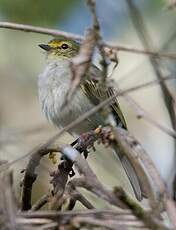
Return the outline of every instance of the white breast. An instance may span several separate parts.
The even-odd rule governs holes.
[[[44,112],[48,120],[49,120],[59,127],[63,127],[78,118],[79,116],[92,108],[92,105],[88,99],[83,93],[80,89],[78,89],[72,100],[66,108],[62,109],[63,102],[64,104],[64,99],[69,89],[70,85],[71,77],[71,73],[69,67],[69,62],[65,60],[60,62],[48,62],[43,72],[39,76],[38,84],[39,88],[39,100],[41,104],[43,112]],[[82,128],[86,131],[92,129],[90,122],[87,121],[80,125],[81,131],[72,130],[78,133],[82,132]]]

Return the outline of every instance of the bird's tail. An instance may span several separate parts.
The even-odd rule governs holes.
[[[147,197],[145,191],[144,191],[141,183],[139,177],[138,177],[136,172],[133,166],[130,162],[128,158],[125,156],[116,151],[115,152],[116,154],[120,160],[121,163],[126,173],[132,187],[137,200],[140,201],[144,198],[146,198]]]

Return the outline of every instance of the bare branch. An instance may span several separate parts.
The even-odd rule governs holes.
[[[118,148],[129,158],[131,163],[133,163],[134,166],[139,176],[141,173],[141,177],[143,181],[144,180],[148,174],[150,176],[148,177],[152,179],[152,184],[155,185],[155,189],[157,196],[157,200],[153,197],[152,199],[155,203],[153,209],[153,213],[157,212],[160,207],[159,203],[161,203],[162,202],[169,217],[174,227],[176,227],[176,210],[174,202],[171,198],[162,179],[157,170],[154,164],[149,157],[147,153],[143,150],[142,146],[138,143],[136,139],[130,135],[124,130],[120,128],[116,128],[114,131],[115,139],[116,139]],[[152,196],[151,191],[153,191],[151,188],[149,192],[150,187],[146,187],[150,199]],[[148,178],[147,178],[144,183],[148,183],[145,185],[150,186]],[[150,203],[152,208],[153,205],[154,204]],[[143,166],[144,168],[141,167]]]
[[[66,32],[58,30],[51,29],[47,28],[40,27],[29,25],[24,24],[20,24],[9,22],[0,22],[0,28],[6,28],[8,29],[21,31],[26,32],[30,32],[42,34],[54,36],[63,36],[72,39],[78,40],[82,40],[83,38],[82,36]]]
[[[1,190],[0,195],[0,206],[1,222],[2,226],[0,226],[1,227],[7,227],[7,229],[16,230],[18,229],[18,224],[17,226],[16,220],[17,206],[15,202],[16,200],[14,196],[14,192],[12,186],[12,172],[8,171],[3,174],[0,175],[0,186]],[[3,220],[3,224],[2,222]]]
[[[175,8],[176,6],[176,0],[166,0],[168,1],[167,5],[168,3],[167,7],[169,10],[170,8],[170,10]]]
[[[36,179],[37,175],[35,172],[36,167],[38,166],[42,157],[51,152],[58,152],[58,149],[52,148],[40,148],[40,149],[32,154],[28,164],[24,172],[25,173],[24,176],[22,186],[22,210],[27,210],[31,209],[31,202],[32,186]]]
[[[138,203],[134,201],[125,194],[125,192],[121,189],[116,188],[114,194],[112,190],[108,190],[101,184],[96,176],[91,169],[88,164],[81,156],[76,150],[72,149],[72,147],[65,147],[62,149],[62,153],[68,158],[73,161],[74,161],[74,164],[78,167],[79,171],[79,173],[83,176],[79,178],[73,179],[68,183],[70,183],[77,187],[82,187],[94,193],[95,194],[108,202],[113,205],[124,208],[128,208],[132,211],[135,216],[142,218],[143,222],[149,227],[152,229],[156,229],[160,227],[161,227],[162,223],[158,223],[157,219],[156,221],[154,215],[149,215],[149,213],[144,210]],[[151,162],[146,155],[146,157],[145,157],[141,154],[145,160],[144,164],[145,163]],[[137,157],[132,154],[133,155],[130,155],[130,161],[132,157],[132,161],[136,160]],[[115,137],[118,142],[119,138],[119,136],[117,140],[117,133],[116,131],[115,135]],[[124,143],[124,138],[123,136],[123,140],[120,140],[120,144]],[[131,144],[130,144],[127,151],[131,151],[130,146],[131,148]],[[129,155],[130,153],[125,153],[123,148],[120,148],[124,153]],[[160,185],[161,192],[163,192],[163,190]],[[172,218],[171,220],[174,225],[174,221]],[[167,211],[171,209],[167,207]],[[159,181],[158,181],[158,183],[163,183]],[[156,174],[158,175],[157,172],[156,170]],[[143,169],[140,171],[144,171]],[[172,207],[173,209],[173,205],[171,205]],[[115,194],[116,198],[114,196]],[[162,228],[165,229],[165,227]],[[151,166],[150,169],[151,171]]]
[[[129,106],[134,110],[138,119],[143,119],[147,121],[154,126],[163,132],[169,135],[169,136],[173,136],[173,130],[165,126],[154,119],[153,119],[151,115],[138,104],[128,95],[124,95],[124,99],[128,102]]]
[[[82,192],[79,192],[70,182],[70,184],[68,183],[65,190],[65,194],[64,194],[66,198],[70,200],[69,203],[68,208],[67,206],[66,210],[72,210],[77,201],[79,201],[82,205],[88,209],[94,209],[94,206],[80,193]]]
[[[13,23],[11,22],[0,22],[0,28],[5,28],[20,31],[26,32],[30,32],[44,34],[54,36],[63,36],[71,39],[78,40],[83,40],[84,38],[85,37],[76,34],[68,33],[63,31],[50,29],[48,28],[38,27],[29,25]],[[167,53],[155,52],[150,50],[146,50],[137,48],[129,47],[125,45],[115,44],[110,44],[106,42],[104,42],[104,46],[117,50],[117,51],[130,52],[138,54],[148,55],[152,56],[156,58],[161,58],[176,59],[176,54],[172,53]]]
[[[136,48],[124,45],[108,44],[110,43],[105,42],[104,45],[105,46],[118,51],[127,52],[133,53],[141,55],[148,55],[154,58],[161,58],[176,59],[176,54],[174,53],[165,53],[158,51],[153,51],[149,49],[144,49]]]
[[[91,29],[89,29],[86,34],[85,38],[82,43],[80,48],[79,53],[76,57],[72,58],[70,65],[72,76],[70,86],[70,88],[67,93],[65,100],[64,106],[66,106],[73,96],[81,82],[87,77],[87,72],[91,63],[94,50],[95,47],[97,42],[96,39],[96,37],[94,31]]]
[[[142,43],[147,50],[154,50],[153,46],[154,48],[153,42],[147,29],[147,27],[140,12],[140,11],[136,5],[133,0],[126,0],[128,6],[132,21],[140,39]],[[164,100],[167,110],[168,110],[172,125],[173,128],[176,129],[176,120],[175,107],[174,109],[175,103],[175,99],[173,95],[167,85],[166,82],[162,81],[160,83],[160,84],[163,95]],[[154,59],[153,57],[149,57],[149,60],[154,71],[156,75],[157,79],[161,80],[163,78],[163,75],[159,65],[159,60]]]
[[[75,226],[77,222],[79,226],[79,221],[77,220],[76,222],[76,218],[90,218],[96,222],[96,220],[103,221],[114,221],[113,223],[115,224],[115,220],[117,225],[120,220],[122,225],[127,225],[125,224],[128,220],[132,224],[137,224],[141,223],[136,217],[132,216],[131,212],[127,210],[109,210],[103,209],[105,210],[85,210],[77,211],[73,210],[72,212],[68,211],[62,212],[40,212],[36,212],[20,213],[19,216],[19,220],[23,220],[21,219],[28,220],[30,223],[30,220],[38,219],[45,220],[51,220],[58,223],[60,226],[70,224],[74,226]],[[102,226],[101,223],[100,226]]]
[[[32,206],[31,211],[36,211],[40,209],[47,203],[49,198],[51,194],[46,194],[44,195]]]

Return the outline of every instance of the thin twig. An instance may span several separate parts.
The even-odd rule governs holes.
[[[141,49],[139,48],[122,45],[110,44],[106,42],[105,41],[104,46],[105,46],[118,51],[127,52],[143,55],[148,55],[154,58],[163,58],[174,59],[172,60],[176,59],[176,54],[174,53],[165,53],[158,51],[153,51],[149,49]]]
[[[147,27],[140,12],[140,11],[134,2],[134,0],[126,0],[128,5],[129,11],[131,15],[131,18],[139,37],[142,43],[147,50],[154,50],[153,46],[154,48],[153,42],[147,29]],[[164,99],[165,104],[167,109],[168,110],[172,125],[173,129],[176,129],[176,116],[174,107],[175,105],[175,99],[173,95],[165,82],[161,81],[160,84],[162,91]],[[149,60],[158,79],[161,80],[163,77],[162,71],[160,70],[159,61],[153,58],[154,57],[149,57]]]
[[[49,198],[51,194],[45,194],[32,206],[31,211],[35,211],[40,209],[47,203]]]
[[[15,202],[16,200],[14,196],[14,193],[12,185],[12,172],[8,171],[3,174],[0,175],[0,186],[1,190],[0,195],[0,212],[1,216],[0,220],[4,227],[4,229],[17,230],[18,228],[19,230],[18,225],[16,222],[17,205]]]
[[[134,110],[138,119],[143,119],[145,120],[163,132],[169,135],[169,137],[172,131],[171,129],[158,122],[157,120],[153,119],[151,115],[145,110],[133,99],[128,95],[124,95],[124,98],[128,103],[132,110]]]
[[[100,52],[102,60],[101,59],[100,63],[102,67],[101,78],[99,81],[99,88],[104,91],[105,91],[107,87],[106,84],[106,80],[108,76],[108,66],[109,64],[107,59],[107,55],[105,51],[105,47],[103,42],[103,38],[101,34],[101,30],[100,25],[97,14],[96,7],[96,1],[94,0],[87,0],[87,4],[90,10],[92,16],[93,26],[94,31],[97,39],[97,46]],[[105,94],[106,96],[106,93]]]
[[[66,191],[69,195],[71,197],[71,201],[68,206],[67,210],[71,210],[70,208],[72,205],[72,201],[73,203],[75,202],[76,204],[76,201],[79,201],[82,205],[88,209],[94,209],[94,206],[80,193],[82,192],[80,192],[71,184],[67,184]]]
[[[147,27],[144,21],[141,13],[139,9],[135,3],[134,0],[126,0],[131,16],[132,21],[140,39],[142,43],[147,50],[154,50],[154,45],[149,33],[147,29]],[[166,107],[168,111],[173,129],[176,130],[176,109],[175,111],[176,103],[175,98],[173,94],[169,88],[166,82],[161,81],[160,84],[163,96],[163,99]],[[163,79],[163,75],[160,66],[159,60],[154,59],[153,57],[149,57],[149,60],[158,80],[159,80]],[[176,150],[176,141],[174,141],[175,145],[175,152]],[[175,187],[174,189],[173,187],[173,193],[174,191]]]
[[[34,26],[31,25],[21,24],[10,22],[0,22],[0,28],[6,28],[8,29],[21,31],[26,32],[30,32],[42,34],[54,36],[63,36],[71,39],[78,40],[82,40],[83,38],[83,36],[78,35],[71,33],[66,32],[58,30],[46,28]]]
[[[124,130],[120,128],[115,128],[114,131],[115,138],[117,142],[117,146],[130,160],[130,162],[134,162],[136,167],[135,169],[137,170],[139,175],[142,173],[140,177],[144,179],[148,174],[150,179],[152,179],[152,184],[155,185],[156,193],[157,197],[156,204],[158,204],[152,211],[155,213],[161,211],[156,209],[160,209],[159,203],[162,202],[173,226],[176,227],[176,210],[174,202],[171,198],[161,177],[159,173],[154,164],[142,147],[135,138],[130,135]],[[140,167],[140,170],[138,170],[138,167]],[[143,165],[144,169],[141,168]],[[151,206],[153,206],[152,203]]]
[[[84,40],[80,47],[78,55],[77,55],[74,57],[72,59],[70,63],[70,67],[72,75],[70,85],[70,87],[66,95],[65,100],[64,106],[66,106],[70,101],[73,97],[77,89],[83,80],[88,77],[87,72],[92,61],[92,58],[95,46],[96,46],[97,41],[94,30],[90,29],[87,32]]]
[[[58,30],[51,29],[47,28],[39,27],[23,24],[19,24],[10,22],[0,22],[0,28],[5,28],[20,31],[26,32],[30,32],[44,34],[54,36],[63,36],[71,39],[78,40],[83,40],[84,38],[84,37],[79,35],[62,31]],[[104,46],[117,50],[117,51],[130,52],[138,54],[148,55],[152,56],[156,58],[161,58],[176,59],[176,54],[172,53],[168,53],[156,52],[150,50],[146,50],[137,48],[129,47],[125,45],[115,44],[110,44],[106,42],[103,42]]]
[[[146,228],[146,227],[142,222],[136,221],[129,221],[125,219],[125,221],[122,217],[121,220],[117,221],[117,220],[106,219],[104,220],[96,218],[86,217],[76,217],[75,219],[74,217],[71,223],[73,226],[81,228],[81,226],[86,226],[91,228],[91,230],[93,226],[101,228],[105,229],[104,228],[112,230],[122,229],[124,230],[129,228],[129,227],[137,229],[140,228],[138,229]]]
[[[48,219],[58,223],[60,225],[65,224],[69,224],[71,219],[78,217],[88,217],[97,218],[100,220],[115,220],[119,221],[119,219],[127,219],[137,221],[139,220],[133,216],[131,211],[129,210],[109,210],[105,209],[101,210],[102,209],[96,210],[98,209],[94,210],[79,210],[81,211],[76,210],[72,210],[72,212],[68,211],[59,212],[53,211],[45,211],[27,212],[23,212],[18,214],[18,218],[20,218],[16,220],[19,221],[23,219],[27,220],[42,219]]]
[[[36,179],[37,175],[35,171],[36,168],[39,164],[42,157],[49,153],[56,152],[58,152],[58,149],[52,148],[41,148],[36,152],[33,154],[32,154],[26,169],[25,169],[23,181],[22,186],[22,210],[27,210],[31,209],[31,202],[32,186]]]

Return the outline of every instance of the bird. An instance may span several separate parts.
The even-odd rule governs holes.
[[[101,80],[102,70],[92,63],[91,64],[88,71],[85,74],[85,81],[81,82],[72,99],[68,105],[64,106],[66,96],[69,90],[72,79],[72,74],[70,66],[70,62],[79,52],[80,46],[81,44],[77,41],[61,36],[51,40],[46,44],[39,44],[39,47],[46,51],[46,64],[43,70],[38,77],[38,89],[39,101],[43,112],[48,120],[59,128],[63,128],[70,123],[99,103],[106,97],[107,98],[114,94],[114,90],[112,86],[107,86],[107,90],[103,91],[106,95],[102,95],[101,89],[98,86],[97,80],[93,80],[88,76],[95,76]],[[141,201],[144,197],[141,180],[138,177],[134,168],[126,156],[122,155],[119,151],[118,155],[121,163],[128,177],[137,200]],[[94,129],[101,125],[104,125],[104,118],[99,111],[97,112],[75,127],[69,130],[70,134],[79,136],[84,133]],[[117,125],[127,130],[127,124],[116,98],[110,105],[110,108]]]

